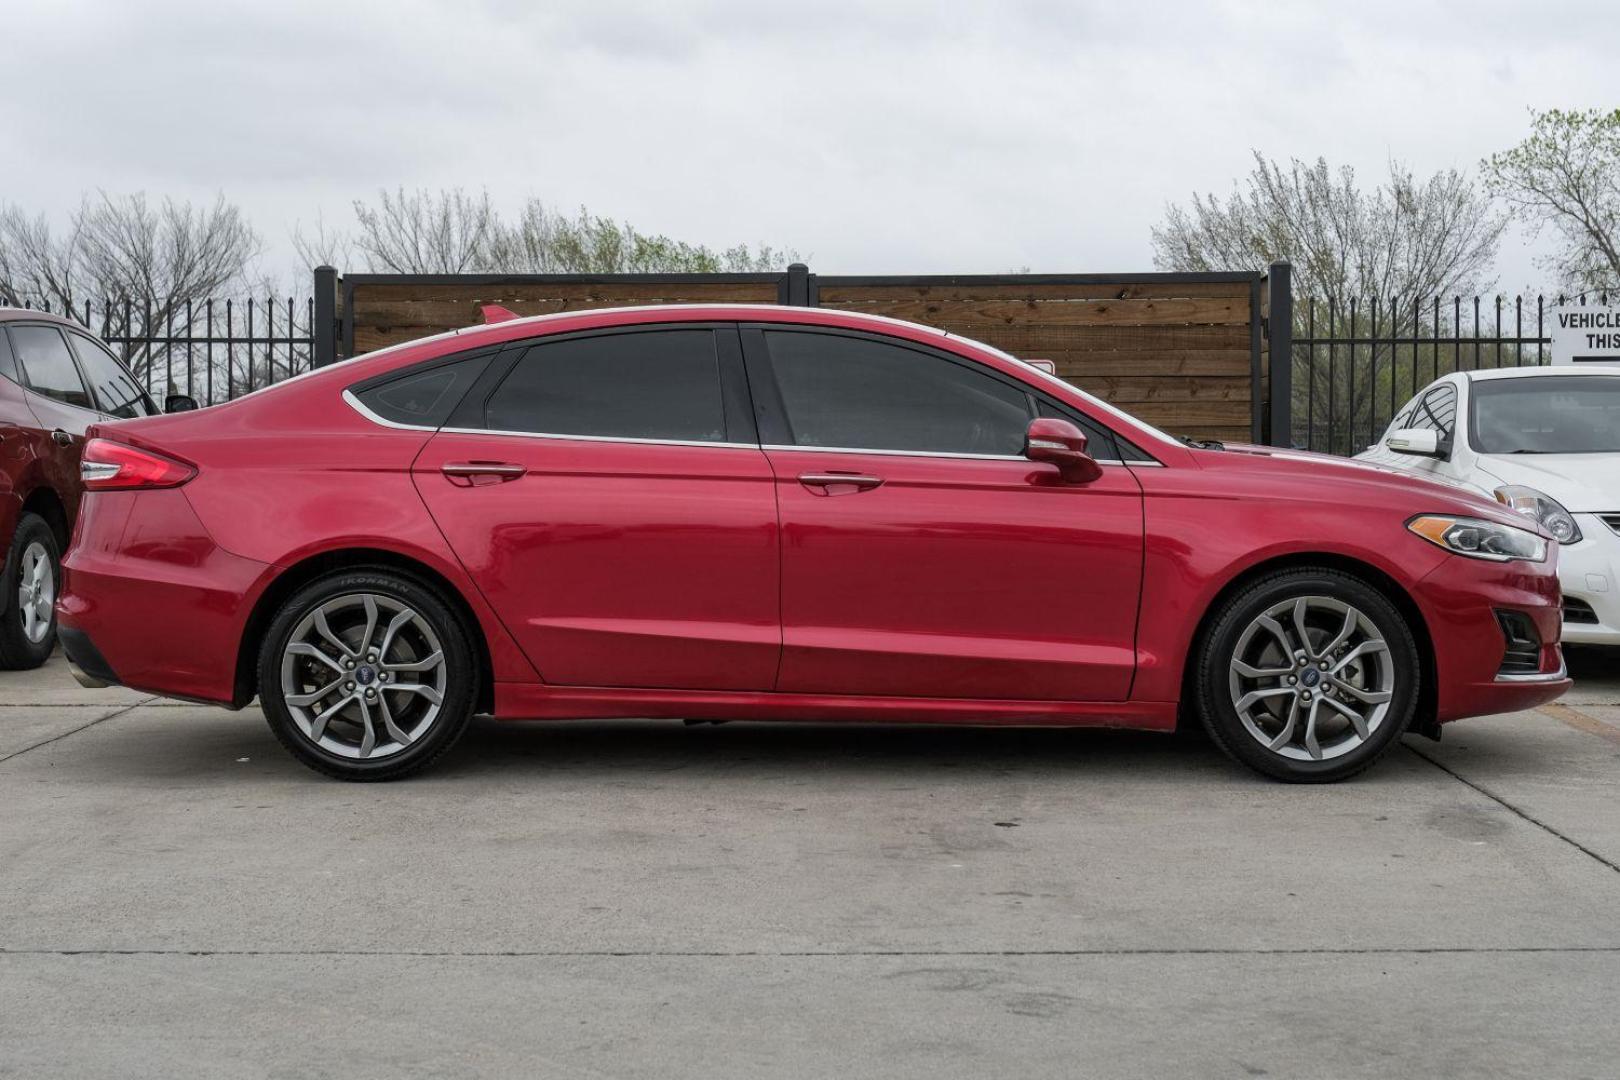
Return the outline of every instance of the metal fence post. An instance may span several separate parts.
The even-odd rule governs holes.
[[[803,263],[792,263],[787,269],[785,304],[793,306],[812,306],[810,292],[810,276],[808,266]]]
[[[319,368],[335,362],[338,357],[338,299],[339,273],[333,266],[323,265],[314,269],[313,310],[311,332],[313,351],[313,366]]]
[[[1292,337],[1293,301],[1291,289],[1291,265],[1287,262],[1275,262],[1270,265],[1268,282],[1269,296],[1269,315],[1267,320],[1269,379],[1269,444],[1273,446],[1292,447]]]

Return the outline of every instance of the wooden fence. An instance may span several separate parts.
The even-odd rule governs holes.
[[[468,276],[338,275],[326,268],[317,272],[317,305],[327,296],[340,332],[333,353],[349,355],[480,322],[480,304],[495,303],[525,315],[615,306],[667,303],[784,303],[870,313],[922,323],[985,342],[1020,357],[1051,359],[1062,378],[1174,434],[1234,441],[1263,441],[1269,433],[1263,314],[1269,301],[1267,276],[1258,272],[1114,275],[886,276],[819,276],[796,264],[785,273],[728,275]]]

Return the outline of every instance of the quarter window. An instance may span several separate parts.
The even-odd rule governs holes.
[[[131,418],[152,415],[146,396],[126,369],[109,353],[84,336],[70,332],[68,336],[101,411],[117,418]]]
[[[1453,384],[1447,383],[1434,388],[1426,394],[1412,411],[1408,426],[1417,429],[1429,429],[1437,431],[1442,442],[1451,439],[1455,427],[1457,407],[1457,392]]]
[[[597,336],[542,343],[527,350],[485,404],[486,424],[495,430],[595,437],[703,442],[725,442],[726,430],[719,363],[713,331],[705,329],[651,331]]]
[[[11,328],[10,333],[12,344],[25,384],[36,393],[85,409],[94,409],[94,405],[62,334],[52,326],[21,326]]]
[[[792,441],[798,446],[1012,456],[1021,454],[1032,413],[1030,396],[1016,387],[960,363],[914,349],[856,337],[791,331],[768,331],[764,334]]]
[[[0,374],[15,382],[20,382],[21,378],[17,370],[8,334],[4,327],[0,325]]]
[[[412,371],[356,391],[355,396],[370,410],[387,421],[411,426],[436,428],[442,426],[488,364],[489,356],[483,355]]]

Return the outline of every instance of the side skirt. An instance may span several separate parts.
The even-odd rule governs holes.
[[[1171,731],[1176,728],[1176,702],[1072,702],[841,696],[745,691],[687,691],[658,689],[559,687],[533,683],[497,683],[495,689],[495,718],[502,720],[535,720],[653,718],[704,720],[764,720],[1102,727]]]

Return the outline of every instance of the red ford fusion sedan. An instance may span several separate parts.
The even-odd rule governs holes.
[[[1344,459],[1177,440],[1000,351],[932,328],[848,313],[787,307],[665,306],[511,319],[372,353],[201,412],[98,425],[83,452],[84,497],[57,606],[63,643],[80,679],[241,708],[258,696],[275,736],[303,763],[345,780],[391,779],[425,766],[454,744],[476,712],[507,719],[635,717],[1116,726],[1165,731],[1199,721],[1231,756],[1274,778],[1337,780],[1369,766],[1406,730],[1437,737],[1443,722],[1546,703],[1565,691],[1555,546],[1529,518],[1458,490]]]

